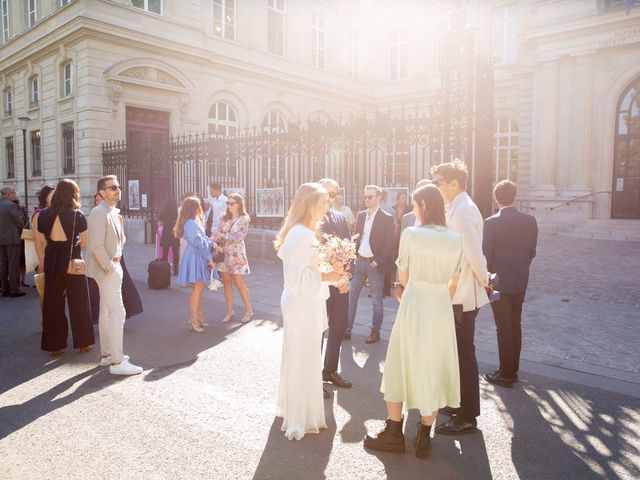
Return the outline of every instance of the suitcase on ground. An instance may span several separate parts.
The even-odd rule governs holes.
[[[171,279],[171,267],[169,262],[159,259],[150,262],[148,266],[148,285],[150,289],[162,289],[170,287]]]

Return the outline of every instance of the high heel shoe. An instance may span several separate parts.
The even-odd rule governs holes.
[[[200,323],[198,319],[197,314],[192,314],[190,317],[188,322],[190,331],[196,331],[194,332],[203,333],[204,329],[200,326]]]
[[[227,323],[235,319],[235,313],[233,312],[232,311],[230,315],[228,312],[222,320],[223,323]]]
[[[211,325],[204,321],[204,320],[202,311],[198,311],[197,316],[199,323],[200,326],[203,327],[208,327]]]
[[[241,321],[241,323],[247,323],[251,320],[253,316],[253,312],[252,311],[247,314],[245,314],[245,315]]]

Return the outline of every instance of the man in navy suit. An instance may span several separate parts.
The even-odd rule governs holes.
[[[530,264],[535,256],[538,232],[536,220],[533,216],[519,212],[514,206],[517,189],[516,185],[508,180],[503,180],[494,187],[494,198],[500,208],[499,212],[484,221],[483,252],[487,260],[488,271],[499,275],[499,282],[496,288],[500,293],[500,299],[491,304],[496,325],[500,367],[496,372],[486,374],[485,378],[488,382],[510,388],[517,379],[521,347],[521,313],[528,281]]]
[[[341,377],[337,371],[338,367],[341,344],[342,339],[347,326],[349,302],[348,284],[341,288],[330,286],[330,296],[326,302],[328,321],[329,325],[322,376],[324,382],[328,382],[343,388],[350,388],[352,384]],[[325,178],[318,181],[328,192],[327,211],[320,227],[321,233],[342,238],[350,238],[350,229],[345,216],[341,213],[332,209],[339,191],[339,185],[332,179]],[[324,390],[324,398],[329,398],[328,392]]]
[[[373,314],[371,332],[366,340],[366,344],[377,343],[380,339],[380,331],[383,321],[383,296],[384,276],[394,268],[393,249],[395,238],[395,228],[393,216],[384,211],[380,207],[382,189],[376,185],[367,185],[364,190],[364,203],[367,208],[357,213],[356,226],[356,247],[358,255],[352,270],[353,275],[350,287],[351,291],[349,297],[349,322],[345,335],[345,339],[351,338],[351,330],[354,323],[359,295],[364,282],[368,277],[373,308]]]

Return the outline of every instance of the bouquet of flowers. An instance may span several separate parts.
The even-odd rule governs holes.
[[[323,234],[321,243],[315,248],[319,259],[318,269],[323,273],[334,271],[346,273],[350,266],[350,262],[354,260],[357,256],[355,243],[349,238],[344,239],[333,235]],[[335,286],[339,288],[344,288],[348,281],[349,275],[344,275],[341,280]]]

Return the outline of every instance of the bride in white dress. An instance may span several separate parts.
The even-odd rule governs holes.
[[[319,243],[316,233],[317,224],[322,220],[327,209],[327,193],[319,183],[307,183],[300,186],[296,192],[293,203],[275,243],[279,258],[283,260],[284,288],[281,298],[281,306],[283,317],[283,345],[277,416],[283,417],[282,429],[288,439],[301,440],[306,433],[319,433],[319,429],[326,427],[322,386],[320,339],[328,325],[325,302],[329,295],[329,285],[340,280],[339,272],[319,273],[317,252],[313,247]]]

